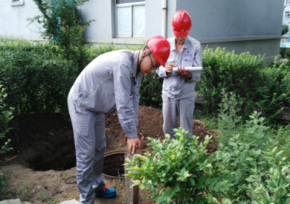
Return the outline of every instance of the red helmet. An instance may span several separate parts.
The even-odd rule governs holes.
[[[173,17],[172,23],[172,27],[174,35],[178,37],[182,37],[188,35],[190,31],[192,25],[190,15],[184,10],[178,10]]]
[[[165,64],[170,54],[170,44],[167,39],[161,36],[157,36],[150,38],[146,43],[149,48],[158,62],[163,66],[165,66]]]

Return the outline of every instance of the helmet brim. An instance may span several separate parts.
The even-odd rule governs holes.
[[[182,37],[187,36],[190,32],[190,30],[184,31],[186,32],[181,32],[175,31],[173,30],[174,35],[178,37]]]

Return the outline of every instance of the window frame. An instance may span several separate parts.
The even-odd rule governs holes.
[[[145,9],[145,0],[142,2],[123,3],[119,3],[118,5],[116,0],[115,1],[115,20],[114,18],[115,24],[115,37],[118,38],[132,38],[145,37],[145,32],[144,35],[134,35],[133,32],[134,31],[133,24],[133,7],[136,6],[144,6]],[[130,35],[126,36],[119,36],[118,33],[118,23],[117,16],[118,18],[117,11],[118,13],[117,8],[121,8],[122,7],[130,7],[131,17],[131,31]]]
[[[290,11],[285,11],[284,17],[286,20],[290,19]]]
[[[11,0],[11,6],[20,6],[24,5],[24,0]]]

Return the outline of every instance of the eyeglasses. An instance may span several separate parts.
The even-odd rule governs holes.
[[[155,70],[160,67],[155,65],[154,66],[151,56],[152,51],[151,53],[151,50],[148,54],[151,61],[151,63],[153,70]]]

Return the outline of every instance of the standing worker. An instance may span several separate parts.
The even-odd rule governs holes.
[[[164,67],[170,53],[170,44],[163,36],[155,36],[148,40],[145,47],[139,51],[121,50],[109,52],[101,55],[92,61],[79,75],[73,85],[68,96],[68,107],[73,129],[76,154],[77,178],[77,183],[80,194],[80,202],[84,204],[93,204],[96,196],[113,197],[116,195],[116,190],[105,185],[102,173],[103,169],[104,154],[106,147],[105,124],[105,114],[117,110],[119,121],[124,131],[128,149],[131,154],[135,154],[135,149],[140,147],[141,144],[137,132],[137,128],[139,105],[139,90],[143,74],[153,73],[161,65]]]
[[[196,82],[200,81],[201,71],[195,72],[186,71],[184,67],[202,67],[202,51],[200,42],[188,35],[192,27],[190,15],[184,10],[180,10],[175,13],[172,22],[172,27],[175,37],[169,38],[168,41],[170,42],[171,50],[169,58],[165,66],[162,66],[157,70],[158,76],[164,78],[163,82],[162,95],[163,104],[162,108],[163,114],[163,130],[165,134],[169,134],[171,138],[175,138],[173,129],[177,127],[177,118],[179,115],[179,123],[182,128],[188,131],[188,135],[192,135],[193,121],[193,116],[195,105],[194,91]],[[178,71],[173,74],[173,68],[178,66]]]

